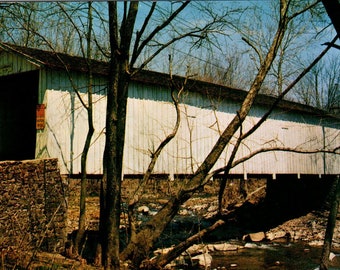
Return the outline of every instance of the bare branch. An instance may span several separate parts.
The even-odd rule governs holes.
[[[244,37],[242,37],[242,40],[246,42],[251,48],[253,48],[257,55],[258,55],[261,66],[263,62],[263,60],[262,56],[260,52],[256,47],[256,46],[251,43],[250,40]]]
[[[141,195],[144,187],[150,178],[154,168],[159,156],[166,145],[174,138],[178,131],[181,119],[180,112],[179,104],[179,100],[181,95],[184,90],[187,80],[185,80],[181,88],[178,91],[170,72],[171,81],[170,79],[171,87],[171,95],[176,112],[176,120],[175,124],[171,133],[167,135],[165,139],[160,143],[158,147],[151,155],[151,160],[147,169],[142,179],[132,197],[129,201],[129,206],[134,206],[138,202]]]
[[[248,155],[241,158],[233,162],[231,166],[229,167],[229,165],[219,168],[211,172],[207,177],[211,178],[213,176],[223,172],[227,169],[230,169],[235,167],[240,164],[248,160],[261,153],[277,151],[286,152],[290,152],[300,154],[309,154],[326,153],[331,154],[340,155],[340,146],[338,146],[333,149],[319,149],[309,150],[296,148],[284,147],[277,147],[261,148],[255,151],[254,151]]]
[[[280,12],[282,17],[280,20],[277,31],[264,61],[259,70],[257,75],[252,84],[236,116],[232,120],[223,132],[208,155],[189,181],[186,189],[181,190],[183,194],[191,192],[195,190],[205,182],[210,174],[209,172],[220,156],[226,146],[230,141],[247,116],[252,106],[264,80],[275,58],[278,49],[282,41],[286,29],[287,21],[285,17],[287,10],[283,7]]]
[[[174,38],[167,42],[167,43],[160,45],[160,47],[149,57],[136,69],[131,73],[134,74],[135,74],[141,70],[149,63],[161,52],[172,44],[178,41],[188,37],[193,37],[202,38],[204,37],[199,34],[201,31],[201,29],[199,29],[181,35]]]
[[[177,17],[180,12],[184,10],[186,6],[191,2],[189,1],[184,1],[186,2],[182,3],[180,7],[165,20],[162,24],[157,26],[149,35],[147,38],[145,38],[134,54],[134,58],[132,59],[131,60],[131,66],[133,66],[133,65],[141,53],[142,51],[147,45],[155,36],[157,34],[166,27]]]
[[[72,18],[65,9],[63,5],[59,2],[56,2],[56,3],[61,10],[66,16],[69,21],[72,25],[76,31],[78,35],[80,42],[79,42],[83,57],[84,55],[85,57],[85,50],[83,44],[83,36],[80,31],[78,26],[77,26]]]
[[[138,48],[140,40],[145,31],[146,28],[149,22],[156,7],[157,3],[158,2],[153,2],[148,14],[145,18],[145,19],[141,28],[139,32],[138,30],[136,36],[136,42],[135,40],[131,61],[132,67],[138,57]]]
[[[151,260],[146,262],[147,265],[150,264],[154,266],[154,267],[158,267],[163,268],[167,264],[176,258],[183,252],[189,248],[194,243],[198,240],[200,239],[207,234],[215,230],[219,227],[225,224],[225,221],[221,220],[219,220],[209,227],[202,230],[194,235],[191,236],[184,241],[179,244],[171,249],[168,253],[159,255],[159,256],[154,259]],[[151,268],[146,268],[149,269]]]
[[[326,153],[340,155],[340,153],[338,153],[336,149],[340,148],[338,147],[336,148],[331,150],[323,149],[307,150],[295,148],[285,147],[271,147],[269,148],[262,148],[255,151],[246,156],[243,157],[233,162],[232,167],[232,168],[239,164],[244,162],[261,153],[273,151],[275,151],[290,152],[302,154],[307,154]]]
[[[290,16],[289,16],[288,20],[291,20],[307,11],[313,8],[321,2],[321,0],[318,0],[305,7],[301,10],[295,13]]]
[[[242,136],[241,140],[243,140],[249,136],[257,130],[261,125],[269,116],[279,103],[290,90],[308,73],[322,58],[329,50],[335,42],[337,40],[336,36],[321,53],[315,59],[309,66],[302,71],[299,75],[276,99],[273,103],[270,108],[255,125]]]

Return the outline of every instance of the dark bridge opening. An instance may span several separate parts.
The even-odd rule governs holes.
[[[332,184],[336,177],[335,175],[322,175],[321,179],[318,175],[301,175],[300,178],[296,175],[277,175],[274,181],[271,175],[257,179],[255,178],[246,180],[242,179],[234,179],[232,186],[227,187],[227,189],[235,189],[226,195],[230,200],[233,195],[235,203],[228,206],[229,213],[221,217],[226,220],[226,224],[213,233],[208,236],[209,241],[220,241],[227,237],[233,238],[242,236],[250,232],[267,231],[289,220],[300,217],[312,212],[323,214],[328,209],[331,202],[330,192]],[[262,185],[266,187],[264,189],[252,196],[253,199],[241,202],[237,206],[239,198],[245,198],[254,191],[259,189]],[[242,194],[238,186],[238,182],[240,186],[246,186],[243,191],[246,190],[248,194]]]
[[[330,175],[320,177],[316,175],[310,175],[302,176],[299,180],[296,175],[279,175],[276,180],[268,180],[267,185],[267,194],[265,204],[268,209],[267,216],[269,225],[282,222],[286,220],[304,215],[313,210],[321,210],[326,207],[329,202],[330,189],[335,177]]]
[[[32,71],[8,76],[0,77],[0,160],[14,160],[31,159],[35,158],[36,130],[36,107],[38,99],[38,91],[39,71]]]
[[[255,231],[260,230],[266,231],[283,223],[288,220],[303,216],[312,211],[322,211],[329,207],[331,185],[335,179],[335,175],[323,175],[321,178],[316,175],[301,175],[300,179],[295,175],[290,175],[277,175],[275,181],[271,177],[267,177],[265,194],[259,197],[256,202],[247,202],[235,211],[235,218],[237,222],[241,227]],[[256,183],[256,179],[252,182]]]

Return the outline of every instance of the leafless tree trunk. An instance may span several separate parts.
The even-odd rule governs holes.
[[[320,266],[320,270],[327,270],[329,265],[329,257],[331,249],[334,230],[336,222],[340,201],[340,180],[338,175],[337,177],[333,183],[332,189],[331,189],[333,193],[329,215],[325,234],[324,242],[321,259]]]
[[[338,35],[339,40],[340,38],[340,19],[339,14],[338,12],[340,8],[340,4],[338,0],[322,0],[322,2],[325,8],[327,13],[330,18],[333,25]]]
[[[125,132],[126,112],[128,85],[130,78],[129,69],[129,52],[133,31],[138,9],[139,2],[131,2],[128,9],[128,3],[124,1],[124,7],[123,22],[120,30],[118,29],[117,10],[117,2],[108,2],[109,16],[110,42],[111,49],[109,79],[109,84],[107,96],[106,131],[106,140],[104,154],[105,179],[104,194],[105,205],[100,206],[105,208],[101,212],[102,216],[100,218],[102,233],[101,240],[102,244],[103,264],[106,269],[120,269],[119,252],[119,233],[121,201],[121,187],[123,155]]]
[[[85,108],[87,112],[88,130],[83,150],[81,157],[81,179],[80,198],[79,213],[78,230],[75,241],[75,252],[81,255],[81,250],[82,246],[81,244],[83,240],[86,229],[86,207],[87,185],[87,156],[90,148],[92,137],[94,132],[93,119],[93,107],[92,96],[93,92],[92,88],[93,82],[93,77],[91,63],[91,44],[92,22],[92,2],[88,2],[88,22],[87,45],[87,51],[86,55],[88,70],[87,96],[87,105]]]
[[[269,116],[277,105],[292,88],[316,65],[329,50],[335,42],[337,38],[334,38],[327,47],[328,48],[324,49],[314,61],[300,73],[294,81],[288,85],[286,89],[282,92],[280,94],[276,99],[269,109],[254,126],[245,133],[242,132],[242,127],[240,127],[240,134],[234,146],[233,145],[233,150],[231,155],[226,166],[216,171],[216,173],[223,171],[224,175],[221,181],[220,186],[218,197],[219,203],[219,214],[222,214],[223,211],[222,206],[222,201],[227,181],[227,177],[230,170],[231,169],[245,160],[246,156],[239,160],[234,161],[237,151],[242,141],[254,133]],[[285,148],[281,150],[293,151],[300,152],[296,149],[287,149]],[[267,151],[266,149],[259,149],[258,153],[265,151]],[[250,159],[254,154],[256,155],[257,153],[253,153],[249,155]],[[275,149],[271,148],[269,151],[273,151]],[[316,151],[323,151],[322,149]]]
[[[176,113],[176,121],[172,130],[159,145],[155,151],[151,153],[151,159],[147,169],[143,176],[143,179],[139,183],[137,188],[130,197],[128,203],[128,208],[129,228],[130,232],[129,238],[134,241],[136,234],[136,227],[134,217],[134,210],[135,206],[140,200],[144,193],[144,189],[146,185],[150,179],[151,175],[152,174],[157,161],[161,153],[166,146],[176,135],[178,131],[180,125],[181,119],[181,114],[179,106],[180,102],[180,98],[185,88],[186,82],[187,80],[184,81],[183,85],[179,86],[173,80],[171,68],[170,69],[170,73],[171,95],[174,106]]]
[[[124,2],[123,7],[122,21],[119,26],[117,10],[117,3],[113,2],[108,2],[109,14],[110,41],[111,51],[109,81],[109,87],[107,95],[106,140],[104,155],[104,171],[101,200],[101,209],[100,226],[102,234],[101,237],[103,256],[103,263],[106,269],[119,269],[119,231],[121,194],[121,184],[126,112],[127,96],[128,87],[131,77],[137,72],[142,69],[155,57],[163,50],[175,42],[187,37],[192,37],[200,39],[204,39],[206,35],[201,35],[202,31],[208,31],[213,25],[215,21],[202,28],[195,28],[187,33],[181,34],[165,43],[159,43],[158,47],[153,54],[149,57],[136,69],[132,68],[144,49],[153,39],[158,34],[170,24],[190,2],[184,2],[175,10],[161,23],[157,26],[142,39],[150,19],[154,12],[157,3],[152,3],[150,10],[143,23],[141,29],[137,32],[131,55],[131,60],[129,55],[133,32],[139,4],[138,2]]]

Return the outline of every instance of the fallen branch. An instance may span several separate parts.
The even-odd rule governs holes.
[[[218,220],[211,226],[207,228],[202,230],[196,234],[188,238],[187,239],[176,246],[167,253],[166,254],[162,254],[151,260],[143,262],[143,266],[147,269],[164,269],[162,268],[173,260],[177,258],[177,257],[191,246],[193,245],[193,243],[200,239],[205,235],[213,231],[217,228],[225,224],[226,223],[222,220]]]

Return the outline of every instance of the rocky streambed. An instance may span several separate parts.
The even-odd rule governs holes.
[[[191,267],[197,267],[215,269],[290,269],[304,270],[317,268],[320,261],[327,219],[328,211],[312,211],[303,216],[292,219],[266,231],[252,231],[248,228],[240,227],[234,228],[227,224],[225,228],[221,228],[211,236],[208,236],[201,240],[201,244],[195,244],[169,265],[167,267],[173,269],[192,269]],[[337,220],[337,225],[334,232],[332,251],[330,258],[330,269],[340,269],[340,227]],[[159,248],[155,253],[167,252],[170,248]],[[201,225],[206,225],[207,220],[201,220]],[[179,231],[186,232],[183,224]],[[177,239],[184,238],[184,236],[179,235]],[[206,213],[209,216],[213,213]],[[221,241],[223,238],[228,240]]]
[[[225,208],[225,215],[219,217],[225,220],[225,225],[203,238],[174,263],[180,265],[188,265],[185,258],[197,264],[211,260],[210,264],[211,268],[230,269],[311,269],[310,266],[318,263],[320,256],[327,222],[328,212],[324,202],[327,193],[324,189],[322,193],[315,187],[315,193],[308,192],[313,196],[312,201],[303,197],[300,203],[296,192],[296,198],[288,197],[288,202],[277,196],[268,196],[265,181],[248,181],[242,184],[239,180],[230,183],[224,200]],[[178,214],[159,240],[157,244],[158,252],[163,252],[182,241],[191,235],[207,227],[215,222],[218,208],[217,197],[217,189],[213,183],[183,205]],[[149,191],[150,196],[141,202],[137,209],[140,220],[148,219],[158,211],[165,203],[169,194],[164,193],[159,197],[154,197],[155,191]],[[95,193],[87,198],[87,221],[88,229],[94,231],[98,230],[99,214],[99,198]],[[69,233],[77,228],[77,219],[78,211],[77,192],[74,192],[74,197],[70,200],[68,229]],[[340,227],[337,222],[334,233],[333,246],[335,254],[340,246]],[[297,262],[301,258],[305,258],[306,265],[296,268],[292,258]],[[124,229],[124,215],[122,215],[122,229]],[[280,187],[278,188],[283,194],[288,193]],[[334,257],[335,266],[338,262],[338,256]],[[321,194],[316,200],[314,195],[318,192]],[[255,262],[263,260],[262,267]],[[131,187],[131,182],[126,184]]]

